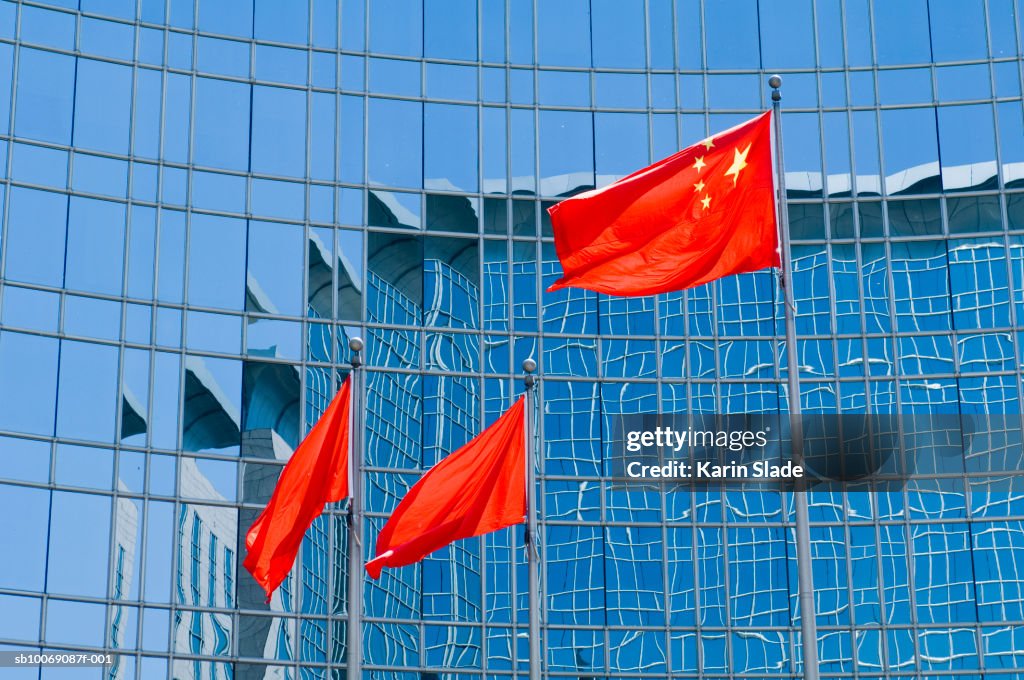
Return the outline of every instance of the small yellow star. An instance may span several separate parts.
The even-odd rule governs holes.
[[[697,182],[694,186],[695,189],[698,193],[703,191],[705,185],[702,180]]]
[[[709,195],[705,195],[700,201],[702,203],[704,210],[707,210],[711,201],[711,197]]]
[[[694,167],[699,171],[705,167],[704,156],[699,156],[701,157],[696,157],[695,164],[694,162]]]
[[[727,176],[732,174],[734,181],[734,186],[736,185],[738,178],[740,172],[748,165],[745,160],[750,149],[750,144],[748,144],[746,148],[741,152],[738,148],[734,150],[734,159],[732,164],[728,170],[724,173]]]
[[[708,150],[714,147],[713,137],[709,137],[701,142],[700,143]]]

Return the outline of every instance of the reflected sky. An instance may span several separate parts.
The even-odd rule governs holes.
[[[778,380],[799,369],[804,409],[823,411],[1020,412],[1024,305],[1024,120],[1021,92],[1019,7],[1011,0],[822,1],[394,0],[216,3],[59,1],[25,5],[0,1],[0,507],[7,517],[0,540],[15,558],[0,573],[0,639],[22,645],[128,649],[108,678],[328,677],[345,665],[345,517],[335,507],[308,531],[297,566],[269,605],[242,567],[245,534],[287,460],[347,373],[348,337],[367,339],[367,551],[387,515],[422,472],[499,416],[520,389],[516,369],[527,356],[541,363],[542,383],[545,651],[550,672],[588,679],[606,674],[784,677],[801,672],[790,498],[715,489],[663,494],[606,485],[611,421],[622,412],[776,412],[790,403]],[[811,496],[821,669],[838,677],[883,677],[896,672],[971,678],[985,668],[1017,669],[1024,601],[1016,585],[1024,566],[1020,478],[953,477],[900,490]],[[785,365],[780,287],[771,271],[746,274],[675,294],[623,300],[577,290],[542,292],[560,273],[545,209],[560,198],[603,185],[752,116],[769,104],[764,74],[784,71],[784,145],[796,284],[799,368]],[[514,528],[452,546],[366,586],[365,658],[383,675],[462,671],[465,678],[522,673],[527,609],[522,531]],[[995,433],[975,452],[1019,453],[1021,433]]]

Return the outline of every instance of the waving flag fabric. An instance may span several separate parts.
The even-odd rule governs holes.
[[[268,602],[273,591],[281,584],[293,565],[305,532],[322,512],[326,503],[340,501],[349,495],[349,472],[350,376],[305,439],[300,444],[282,471],[269,503],[247,533],[245,567],[266,592]]]
[[[399,567],[413,563],[456,540],[480,535],[523,522],[526,514],[526,462],[524,397],[520,399],[492,425],[468,443],[431,468],[409,491],[397,507],[377,538],[376,557],[365,566],[372,578],[379,578],[383,567]]]
[[[752,120],[711,137],[605,187],[568,198],[549,209],[554,232],[556,250],[565,274],[547,290],[575,287],[621,296],[639,296],[691,288],[728,275],[780,265],[772,169],[770,111]]]

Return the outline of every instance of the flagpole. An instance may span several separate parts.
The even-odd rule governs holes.
[[[350,362],[352,367],[350,391],[349,464],[348,572],[347,593],[347,680],[362,680],[362,649],[361,616],[363,593],[363,551],[360,537],[363,517],[362,478],[364,415],[364,399],[362,359],[361,354],[364,344],[360,337],[352,337],[349,341],[349,347],[352,353]]]
[[[788,372],[789,409],[793,464],[801,464],[803,457],[803,441],[801,413],[799,363],[796,336],[794,291],[792,284],[792,266],[788,209],[786,198],[781,116],[781,93],[782,77],[773,74],[768,81],[771,92],[775,138],[775,156],[778,193],[779,225],[782,272],[780,278],[784,293],[785,330]],[[804,680],[819,680],[819,669],[817,642],[817,628],[814,598],[808,504],[805,485],[798,481],[794,490],[795,538],[797,557],[798,594],[800,609]]]
[[[522,364],[525,388],[525,443],[527,502],[527,523],[526,544],[528,575],[528,601],[529,627],[528,631],[529,653],[529,680],[541,680],[540,628],[539,561],[539,547],[537,526],[536,461],[534,435],[535,394],[537,378],[534,374],[538,365],[533,359],[527,358]]]

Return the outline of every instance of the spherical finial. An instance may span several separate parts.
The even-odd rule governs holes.
[[[528,374],[532,374],[537,368],[537,364],[535,360],[531,358],[526,358],[522,363],[522,368],[524,372]]]
[[[782,84],[782,79],[780,75],[774,74],[769,77],[768,83],[771,88],[776,89],[780,88]]]
[[[349,347],[352,352],[359,352],[363,350],[364,346],[363,340],[359,336],[355,336],[349,339]]]

